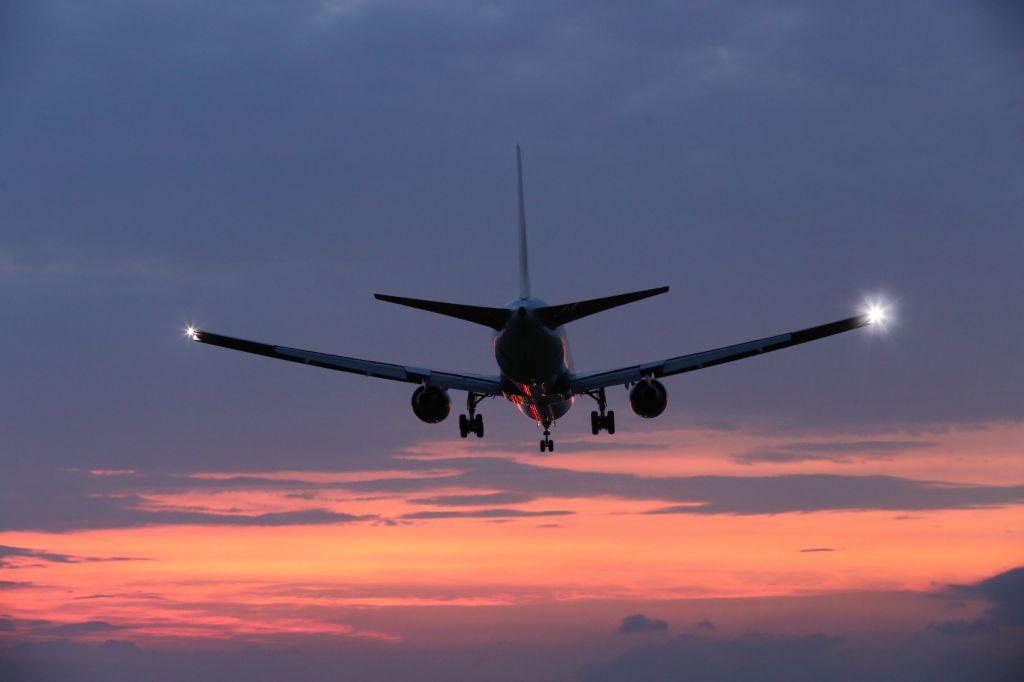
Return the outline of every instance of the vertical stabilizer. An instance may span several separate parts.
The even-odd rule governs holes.
[[[522,171],[521,150],[517,144],[516,151],[518,190],[519,256],[520,286],[520,299],[530,298],[530,292],[526,228],[524,204],[524,192]]]

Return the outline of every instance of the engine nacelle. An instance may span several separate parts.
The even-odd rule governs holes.
[[[417,418],[426,423],[434,424],[443,421],[449,414],[451,410],[451,400],[446,390],[433,386],[421,386],[414,391],[411,400],[412,410]]]
[[[642,418],[654,418],[663,413],[667,405],[667,392],[663,385],[657,380],[642,380],[631,389],[629,397],[629,403],[633,412]]]

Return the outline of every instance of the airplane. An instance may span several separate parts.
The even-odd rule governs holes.
[[[375,299],[472,322],[490,328],[499,375],[484,375],[448,372],[397,364],[385,363],[245,340],[188,327],[185,335],[197,342],[317,367],[419,385],[411,396],[412,412],[424,423],[435,424],[444,421],[451,412],[450,390],[467,392],[466,413],[459,416],[459,436],[484,437],[483,417],[476,408],[484,398],[501,396],[514,404],[523,414],[544,429],[539,452],[554,452],[550,426],[568,413],[579,395],[595,399],[597,409],[591,412],[592,435],[616,433],[615,413],[607,408],[606,388],[622,385],[629,391],[629,406],[636,415],[649,419],[661,415],[667,407],[667,392],[660,379],[782,349],[882,322],[885,312],[881,305],[872,305],[862,314],[822,325],[701,352],[595,372],[574,372],[564,326],[590,315],[667,292],[668,286],[552,306],[531,295],[528,260],[521,150],[517,144],[516,151],[520,296],[501,307],[485,307],[377,294]]]

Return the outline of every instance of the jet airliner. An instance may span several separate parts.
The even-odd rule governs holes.
[[[629,391],[629,407],[642,418],[657,418],[667,407],[667,393],[661,379],[805,343],[881,322],[885,311],[876,305],[862,314],[817,326],[720,348],[601,371],[576,373],[571,362],[565,326],[586,316],[667,292],[668,286],[552,306],[532,296],[529,276],[521,152],[517,145],[518,235],[520,296],[502,307],[485,307],[375,294],[376,299],[472,322],[490,328],[499,374],[483,375],[450,372],[360,359],[246,340],[189,327],[185,332],[193,341],[317,367],[416,384],[411,400],[413,414],[423,422],[434,424],[444,421],[450,414],[452,401],[448,391],[466,391],[466,412],[458,417],[460,437],[484,437],[483,416],[476,411],[482,399],[501,395],[544,430],[539,451],[554,451],[550,427],[568,412],[579,395],[595,399],[597,409],[591,412],[591,433],[615,433],[615,412],[607,409],[606,388],[622,385]]]

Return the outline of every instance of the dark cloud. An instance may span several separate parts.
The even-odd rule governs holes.
[[[266,636],[262,645],[221,649],[212,647],[182,652],[109,639],[98,645],[66,640],[26,643],[0,647],[0,678],[6,682],[106,682],[144,679],[148,682],[216,682],[224,680],[318,682],[335,679],[356,679],[362,682],[392,682],[430,679],[451,682],[521,682],[525,680],[571,680],[578,659],[568,663],[560,649],[548,646],[485,645],[479,646],[406,647],[356,638],[299,638],[302,648],[294,646],[295,640]]]
[[[995,631],[997,626],[993,623],[984,619],[978,619],[970,620],[961,619],[957,620],[928,623],[927,630],[943,635],[952,636],[967,636],[988,635]]]
[[[29,557],[43,561],[59,563],[78,563],[83,559],[69,555],[13,546],[0,545],[0,566],[6,566],[4,560],[8,557]]]
[[[356,515],[334,512],[322,509],[310,509],[300,511],[264,513],[255,515],[165,511],[139,513],[136,517],[134,525],[194,525],[275,526],[298,525],[312,525],[346,523],[379,520],[377,515]]]
[[[884,458],[909,450],[916,450],[934,447],[938,444],[932,441],[910,440],[894,441],[872,440],[829,442],[800,442],[776,445],[773,450],[754,450],[734,456],[736,463],[745,464],[772,463],[792,463],[810,461],[827,461],[837,463],[848,463],[858,459],[875,459]]]
[[[359,495],[425,495],[442,488],[502,490],[490,503],[504,499],[573,498],[603,495],[624,499],[673,502],[647,511],[652,514],[767,514],[837,510],[921,510],[995,507],[1024,501],[1024,485],[1001,486],[916,480],[887,476],[860,476],[827,474],[762,476],[638,476],[630,474],[577,471],[506,459],[484,457],[431,460],[427,468],[420,462],[411,462],[412,476],[393,475],[373,479],[333,483],[311,483],[251,475],[216,479],[142,473],[131,476],[93,476],[76,472],[51,472],[49,476],[33,477],[36,491],[61,498],[61,505],[37,506],[16,478],[0,480],[0,527],[11,529],[38,529],[61,531],[77,528],[130,527],[160,524],[286,525],[392,521],[371,515],[355,515],[318,508],[289,512],[254,515],[186,510],[155,510],[146,507],[146,493],[253,489],[292,494],[299,492],[345,491]],[[410,498],[425,503],[454,506],[487,505],[487,495],[436,495]],[[404,459],[386,463],[391,470],[402,470]],[[443,512],[438,518],[460,515]],[[426,475],[435,470],[443,472],[435,476]],[[433,518],[421,515],[407,518]]]
[[[443,495],[426,498],[413,498],[406,501],[412,504],[440,506],[478,506],[498,504],[516,504],[531,501],[533,497],[523,493],[500,492],[496,493],[459,495]]]
[[[28,582],[0,580],[0,590],[9,590],[26,588],[33,587],[36,583]]]
[[[131,557],[105,557],[77,556],[19,547],[0,545],[0,567],[7,568],[17,568],[16,564],[5,559],[9,557],[24,557],[45,562],[60,563],[77,563],[107,561],[136,561],[142,559]]]
[[[161,600],[164,598],[157,593],[136,591],[137,592],[119,593],[103,593],[79,596],[74,598],[76,600],[115,599],[128,600]]]
[[[991,604],[990,618],[998,625],[1024,626],[1024,567],[1018,567],[999,574],[973,585],[952,585],[953,595],[981,597]]]
[[[173,493],[198,490],[214,493],[220,490],[277,490],[291,492],[308,487],[315,491],[323,486],[296,480],[280,480],[258,476],[240,476],[223,479],[197,478],[193,476],[139,473],[129,476],[94,476],[87,472],[59,470],[45,475],[41,472],[22,472],[0,482],[0,527],[44,529],[57,532],[85,528],[120,528],[160,525],[196,524],[205,525],[270,526],[298,524],[328,524],[378,520],[376,516],[360,516],[316,508],[302,510],[249,515],[238,513],[220,513],[192,510],[163,510],[147,508],[144,494],[154,492]],[[34,504],[37,493],[60,499],[60,504],[42,505]],[[100,558],[65,557],[62,561],[99,560],[130,560],[130,557]]]
[[[666,644],[640,647],[620,656],[605,664],[592,664],[582,669],[579,678],[585,682],[599,682],[628,679],[638,682],[668,679],[705,680],[739,680],[748,679],[771,680],[835,679],[841,663],[835,652],[842,642],[841,638],[816,635],[797,637],[762,635],[747,635],[734,639],[713,639],[706,636],[683,635]]]
[[[636,614],[630,616],[624,617],[616,632],[622,634],[648,634],[667,631],[669,626],[666,621],[656,619],[652,619],[642,614]]]
[[[778,445],[780,449],[791,451],[806,452],[843,453],[860,454],[872,454],[889,453],[931,448],[937,447],[938,443],[934,441],[912,440],[857,440],[859,441],[811,442],[797,442]]]
[[[778,464],[784,464],[814,461],[838,463],[849,463],[854,460],[844,455],[822,455],[807,453],[771,451],[754,451],[737,455],[733,458],[738,464],[750,465],[767,463]]]
[[[626,499],[675,501],[688,504],[655,509],[649,513],[744,514],[766,514],[844,509],[917,510],[990,507],[1024,501],[1024,486],[996,486],[943,483],[886,476],[849,476],[825,474],[808,475],[742,476],[645,477],[628,474],[576,471],[495,458],[433,460],[434,466],[458,469],[460,473],[440,479],[422,478],[395,478],[360,481],[346,485],[351,489],[366,492],[412,493],[426,491],[439,485],[518,491],[538,497],[567,498],[606,495]]]
[[[1024,499],[1024,486],[939,485],[929,482],[882,476],[795,475],[755,478],[731,477],[705,477],[691,480],[695,488],[702,483],[705,490],[694,494],[689,504],[661,507],[645,512],[651,514],[768,514],[846,509],[857,510],[951,509],[980,508],[1016,503]]]
[[[639,646],[609,661],[583,666],[578,679],[582,682],[660,682],[667,679],[701,682],[734,682],[749,680],[788,682],[792,680],[833,680],[839,682],[867,682],[880,679],[895,680],[941,679],[947,682],[1010,682],[1020,677],[1019,640],[1003,639],[995,643],[989,637],[951,638],[935,633],[931,636],[888,636],[882,644],[868,644],[824,634],[797,635],[746,634],[736,637],[711,637],[704,635],[685,635],[662,644]]]
[[[474,518],[501,519],[572,515],[576,512],[565,510],[545,510],[533,511],[513,509],[500,509],[496,508],[466,511],[427,511],[404,514],[400,518],[409,520],[421,519]]]
[[[800,552],[810,553],[821,552],[832,552],[837,551],[833,548],[823,547],[814,547],[810,548],[804,548],[797,550]]]
[[[707,619],[705,619],[698,622],[694,627],[699,630],[705,630],[709,631],[715,629],[715,626],[713,622]]]
[[[104,621],[83,621],[85,622],[66,623],[51,626],[38,630],[42,634],[65,637],[73,637],[84,635],[99,633],[111,632],[125,628],[116,626]]]

